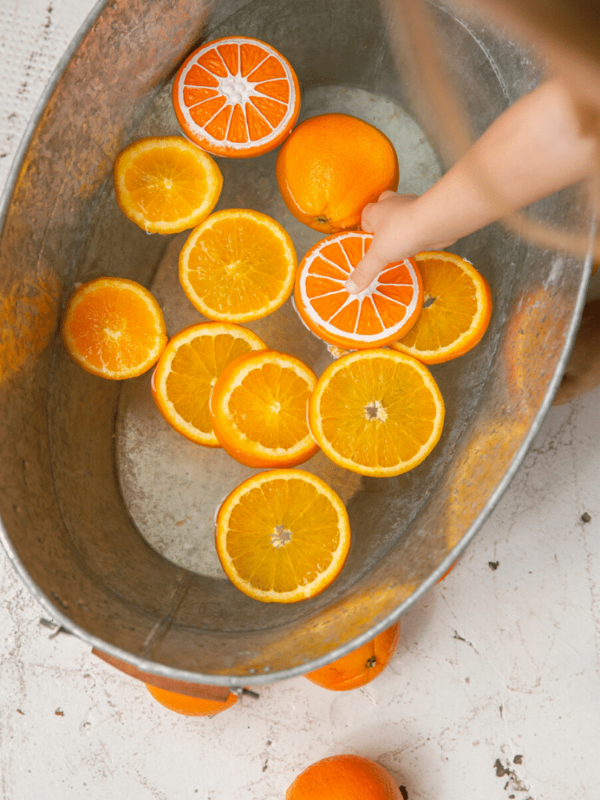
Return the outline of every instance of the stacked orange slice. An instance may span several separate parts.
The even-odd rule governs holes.
[[[210,400],[210,411],[213,428],[222,447],[239,462],[252,467],[290,467],[305,462],[319,450],[310,433],[307,420],[308,402],[316,383],[316,375],[299,360],[287,354],[265,350],[239,357],[226,368],[216,382]]]
[[[392,344],[395,349],[412,355],[427,365],[445,362],[467,353],[480,341],[487,329],[492,311],[491,293],[487,281],[467,260],[446,251],[426,251],[414,257],[423,280],[424,304],[420,315],[409,331],[398,341]]]
[[[184,63],[176,75],[173,88],[173,103],[178,120],[185,134],[204,149],[216,155],[238,158],[256,156],[274,149],[287,137],[296,122],[300,108],[300,92],[297,78],[289,62],[273,47],[256,39],[237,36],[209,42],[194,52]]]
[[[160,359],[152,377],[152,391],[155,402],[166,421],[178,432],[195,443],[210,447],[220,447],[219,442],[213,430],[209,412],[209,399],[217,379],[232,361],[249,352],[264,349],[265,345],[257,335],[241,326],[223,323],[201,323],[186,328],[171,338]]]
[[[363,232],[345,232],[326,237],[310,249],[303,260],[297,273],[294,298],[298,313],[310,330],[331,345],[352,349],[377,348],[393,342],[405,334],[415,322],[421,310],[423,296],[421,278],[413,260],[408,258],[388,266],[378,275],[367,289],[356,295],[349,294],[345,288],[345,282],[368,250],[374,236]]]

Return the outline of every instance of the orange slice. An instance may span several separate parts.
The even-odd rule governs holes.
[[[388,266],[378,275],[367,289],[356,295],[349,295],[344,286],[350,273],[368,251],[373,235],[361,232],[345,232],[326,237],[310,249],[301,263],[296,279],[294,300],[299,315],[311,331],[332,345],[354,349],[375,348],[391,343],[407,332],[415,322],[421,310],[423,293],[419,272],[413,260],[408,258]]]
[[[444,417],[444,403],[438,387],[428,369],[413,357],[388,349],[353,352],[330,364],[319,379],[309,405],[309,423],[315,439],[327,456],[336,464],[363,475],[382,477],[398,475],[416,467],[430,453],[441,435]]]
[[[274,470],[257,474],[241,484],[228,496],[219,509],[216,520],[216,549],[224,571],[236,587],[253,599],[269,602],[291,603],[314,597],[330,585],[342,569],[350,547],[350,528],[346,510],[339,496],[318,477],[300,470]]]
[[[179,714],[189,716],[212,716],[221,712],[233,706],[237,701],[237,695],[230,692],[227,700],[223,702],[194,697],[174,692],[145,683],[146,688],[156,701],[166,708]]]
[[[295,466],[311,458],[318,450],[309,430],[307,419],[308,402],[316,383],[316,375],[299,360],[287,354],[265,350],[242,356],[227,366],[215,384],[210,402],[210,412],[214,431],[221,445],[233,458],[246,465],[254,467],[286,467]]]
[[[369,683],[385,670],[395,653],[400,639],[400,620],[365,644],[333,662],[325,666],[304,675],[311,682],[324,688],[335,691],[346,691],[354,689]]]
[[[435,364],[448,361],[468,352],[480,341],[487,329],[492,311],[492,300],[489,286],[485,278],[465,259],[445,251],[427,251],[414,256],[423,280],[424,305],[419,317],[411,329],[398,341],[391,344],[395,349],[410,354],[426,364]]]
[[[187,296],[198,311],[210,319],[219,321],[244,322],[264,317],[281,306],[291,294],[297,263],[293,242],[287,233],[274,219],[255,211],[240,209],[231,209],[215,212],[191,233],[180,254],[179,265],[180,281]]]
[[[170,339],[157,365],[152,377],[152,392],[156,403],[165,420],[178,432],[195,443],[210,447],[220,446],[213,430],[209,412],[209,400],[214,385],[226,366],[240,356],[253,351],[265,349],[266,345],[255,333],[236,325],[223,323],[201,323],[184,329]]]
[[[300,89],[295,73],[288,61],[274,48],[259,40],[237,36],[220,39],[207,43],[190,55],[176,74],[173,89],[173,104],[180,125],[186,136],[209,152],[221,156],[243,158],[260,155],[277,147],[290,133],[297,119],[300,108]]]
[[[62,324],[62,337],[69,354],[83,369],[97,376],[117,380],[138,376],[148,370],[159,358],[167,342],[165,323],[160,307],[149,291],[134,281],[118,278],[98,278],[79,286],[69,299]]]
[[[193,144],[178,136],[144,138],[136,141],[119,154],[114,165],[114,182],[117,202],[124,214],[146,232],[166,234],[181,232],[197,225],[208,216],[218,201],[223,181],[221,172],[211,157]]]

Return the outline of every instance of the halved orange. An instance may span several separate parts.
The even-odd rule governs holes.
[[[241,483],[226,499],[218,510],[216,521],[216,549],[225,573],[238,589],[253,599],[269,602],[291,603],[314,597],[330,585],[340,572],[345,562],[350,544],[350,529],[347,512],[340,498],[325,482],[310,473],[292,469],[262,472]]]
[[[308,680],[317,685],[333,691],[347,691],[368,684],[384,671],[395,654],[400,638],[400,620],[365,644],[327,665],[304,675]]]
[[[438,441],[442,431],[444,416],[444,404],[438,386],[427,368],[413,357],[388,349],[375,349],[351,353],[338,359],[328,366],[319,379],[309,405],[309,420],[312,433],[325,454],[336,464],[363,475],[382,477],[398,475],[414,468],[426,458]]]
[[[314,372],[298,359],[287,354],[266,350],[241,356],[228,365],[215,383],[210,402],[211,421],[217,438],[224,449],[239,462],[252,467],[288,467],[295,466],[311,458],[319,449],[312,438],[307,421],[308,402],[317,380]]]
[[[314,333],[330,344],[351,349],[377,348],[391,343],[407,332],[415,322],[421,310],[423,293],[419,271],[411,258],[387,266],[363,292],[351,296],[344,287],[349,275],[366,253],[373,238],[371,234],[360,232],[343,232],[325,238],[310,249],[304,258],[297,273],[294,298],[297,310],[301,318]]]
[[[213,159],[194,144],[179,136],[141,138],[120,153],[114,164],[114,183],[117,202],[124,214],[146,232],[168,234],[180,232],[194,227],[207,217],[217,203],[223,183],[222,174]]]
[[[264,350],[266,345],[256,334],[240,326],[224,323],[201,323],[184,329],[170,339],[157,365],[152,377],[152,392],[156,403],[162,415],[171,426],[185,437],[198,444],[210,447],[220,447],[219,442],[213,430],[209,412],[209,399],[216,381],[228,364],[243,354],[258,350]]]
[[[214,213],[191,233],[180,254],[179,263],[180,282],[188,298],[200,313],[212,320],[234,322],[244,322],[264,317],[283,305],[292,292],[297,261],[292,239],[279,223],[262,213],[244,209],[229,209]]]
[[[221,712],[231,707],[237,702],[238,698],[236,694],[230,692],[227,700],[223,702],[194,697],[174,692],[145,683],[146,688],[156,701],[166,708],[179,714],[187,716],[212,716]]]
[[[158,360],[167,342],[166,328],[162,312],[156,300],[146,288],[131,280],[119,278],[99,278],[80,285],[69,298],[62,324],[62,337],[69,354],[83,369],[97,376],[117,380],[139,376],[145,372]]]
[[[480,341],[487,329],[492,311],[492,302],[490,289],[486,280],[467,260],[446,251],[425,251],[414,257],[423,279],[424,305],[420,315],[409,331],[400,339],[392,344],[393,348],[413,356],[426,364],[435,364],[448,361],[468,352]]]
[[[236,36],[219,39],[205,44],[189,56],[176,75],[173,88],[173,104],[179,122],[186,136],[206,150],[216,155],[237,158],[256,156],[274,149],[287,137],[296,122],[300,108],[300,90],[296,75],[288,61],[273,47],[259,40],[246,37]]]

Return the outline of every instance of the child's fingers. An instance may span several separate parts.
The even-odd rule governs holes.
[[[345,285],[346,290],[351,294],[356,294],[367,288],[374,279],[385,266],[387,266],[388,260],[380,257],[376,253],[372,246],[348,278]]]

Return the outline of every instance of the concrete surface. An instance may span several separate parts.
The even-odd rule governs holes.
[[[348,693],[331,693],[299,678],[260,689],[260,700],[248,699],[213,719],[184,718],[167,711],[153,701],[142,685],[99,662],[79,640],[40,625],[42,613],[0,552],[0,795],[3,800],[105,800],[110,797],[132,800],[279,800],[296,774],[314,761],[334,753],[359,753],[376,759],[391,771],[410,800],[585,800],[598,797],[600,721],[600,389],[571,404],[551,410],[518,476],[453,572],[403,619],[401,643],[390,669],[368,687]],[[93,4],[90,0],[0,0],[0,186],[4,185],[17,144],[50,73]]]

